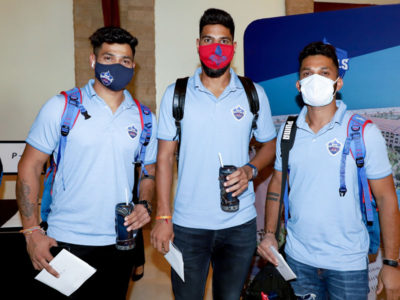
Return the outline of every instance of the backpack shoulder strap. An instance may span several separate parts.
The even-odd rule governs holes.
[[[141,173],[139,177],[135,175],[135,179],[137,179],[137,185],[135,189],[137,198],[138,200],[139,194],[139,188],[142,175],[149,176],[144,164],[145,161],[146,149],[150,141],[152,133],[152,116],[150,108],[145,105],[141,103],[136,99],[134,99],[139,111],[140,118],[142,131],[139,139],[140,149],[135,158],[135,162],[141,165]]]
[[[362,206],[363,211],[365,205],[365,212],[366,218],[368,222],[373,222],[372,194],[371,194],[369,185],[364,165],[365,161],[366,151],[364,139],[364,131],[367,124],[372,123],[372,121],[365,118],[357,114],[353,114],[349,120],[347,131],[347,139],[349,139],[349,145],[350,151],[355,161],[357,166],[358,178],[360,190],[360,202]]]
[[[178,78],[176,81],[173,98],[172,106],[172,110],[173,116],[175,120],[176,130],[176,134],[173,140],[178,140],[178,144],[176,158],[179,162],[179,156],[181,137],[181,120],[183,119],[186,93],[187,85],[189,77],[185,77],[183,78]]]
[[[298,116],[289,116],[286,121],[282,134],[280,146],[281,146],[282,175],[280,201],[279,212],[281,212],[283,203],[285,206],[285,225],[288,218],[288,192],[287,179],[288,167],[289,153],[294,144],[297,128],[296,123]],[[279,237],[280,225],[280,219],[281,213],[279,213],[276,233],[276,237],[277,241]]]
[[[252,80],[247,77],[242,76],[238,76],[238,77],[242,84],[245,90],[249,105],[251,111],[254,117],[253,116],[252,126],[252,130],[253,130],[257,129],[257,125],[259,106],[259,98],[257,92],[257,91]]]
[[[139,100],[134,99],[139,111],[141,122],[142,131],[139,142],[140,142],[141,146],[142,144],[140,158],[140,162],[144,162],[144,157],[146,148],[150,141],[150,140],[152,133],[152,116],[150,108],[143,104],[138,101]]]

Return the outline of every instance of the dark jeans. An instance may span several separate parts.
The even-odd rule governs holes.
[[[226,229],[216,230],[209,230],[188,228],[174,225],[174,244],[182,251],[184,263],[184,270],[185,282],[183,282],[174,270],[171,271],[171,278],[174,295],[176,300],[199,300],[204,298],[205,286],[210,264],[210,261],[213,269],[213,299],[218,300],[222,299],[227,300],[238,300],[244,285],[256,247],[256,218],[244,224]]]
[[[355,271],[340,271],[316,268],[299,262],[287,255],[286,256],[287,262],[293,271],[297,276],[296,280],[290,281],[291,285],[299,299],[312,299],[321,300],[325,299],[336,300],[366,300],[369,292],[368,281],[368,269]]]
[[[76,245],[58,242],[58,245],[66,249],[86,262],[97,270],[82,286],[69,297],[67,297],[55,290],[35,280],[33,295],[39,297],[31,299],[114,299],[125,300],[134,261],[133,250],[125,251],[117,250],[115,245],[105,246],[86,246]]]

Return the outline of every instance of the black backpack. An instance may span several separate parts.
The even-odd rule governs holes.
[[[261,292],[266,295],[271,300],[295,300],[297,299],[289,282],[285,281],[285,280],[277,270],[273,264],[268,263],[259,271],[255,277],[250,283],[244,294],[243,300],[263,300]]]
[[[181,136],[181,121],[184,115],[184,109],[186,92],[188,80],[190,78],[187,77],[183,78],[177,78],[175,86],[172,107],[173,116],[175,120],[176,130],[176,134],[173,140],[178,140],[178,143],[176,157],[177,161],[179,160],[179,156]],[[238,76],[245,90],[251,112],[253,115],[252,127],[251,130],[257,129],[257,125],[259,106],[259,100],[257,92],[252,80],[246,77]]]

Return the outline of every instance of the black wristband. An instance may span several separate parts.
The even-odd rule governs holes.
[[[399,264],[397,260],[385,259],[383,259],[383,264],[394,267],[398,267]]]
[[[149,215],[150,216],[151,216],[152,210],[152,206],[150,202],[146,200],[140,200],[139,199],[138,204],[144,205],[147,210],[147,211]]]

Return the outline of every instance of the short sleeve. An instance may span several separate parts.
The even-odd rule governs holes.
[[[42,107],[37,116],[28,134],[26,141],[28,144],[40,151],[50,155],[56,148],[60,138],[60,125],[63,111],[65,104],[65,100],[63,95],[57,95],[48,100]]]
[[[145,165],[152,164],[156,162],[157,152],[157,121],[153,113],[152,114],[152,132],[149,144],[146,149],[145,158]]]
[[[262,143],[270,141],[276,137],[276,130],[273,122],[270,108],[269,101],[265,92],[263,88],[259,84],[255,84],[259,99],[259,104],[260,108],[258,113],[257,128],[254,133],[254,135],[257,141]]]
[[[172,141],[176,135],[176,130],[175,121],[172,114],[172,109],[173,93],[175,88],[175,84],[171,84],[173,85],[168,86],[163,96],[160,106],[160,112],[158,124],[158,131],[157,135],[158,139],[167,140]]]
[[[375,124],[369,124],[365,127],[364,134],[364,141],[366,149],[365,164],[366,173],[368,179],[380,179],[392,174],[392,168],[388,158],[386,143],[380,131]]]

